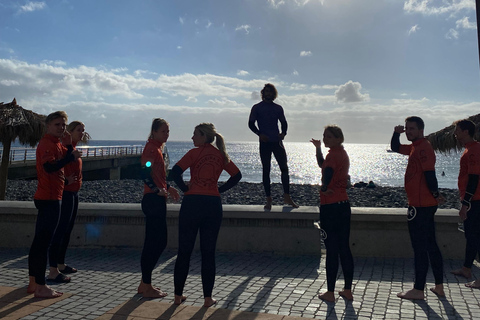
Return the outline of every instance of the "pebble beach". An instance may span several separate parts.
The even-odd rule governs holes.
[[[143,195],[143,182],[139,180],[130,179],[125,180],[106,180],[84,181],[79,194],[79,201],[93,203],[140,203]],[[402,187],[386,187],[378,186],[374,188],[357,188],[353,187],[347,190],[352,207],[394,207],[399,208],[408,207],[406,193]],[[258,183],[240,182],[237,186],[222,194],[222,204],[259,205],[264,204],[265,198],[262,184]],[[32,201],[37,185],[37,180],[9,180],[7,186],[6,200],[17,201]],[[292,184],[290,192],[295,202],[301,206],[319,206],[319,185]],[[439,208],[448,209],[459,209],[458,189],[440,189],[440,192],[446,200],[444,204],[439,205]],[[272,189],[273,205],[283,205],[283,193],[281,183],[272,183]]]

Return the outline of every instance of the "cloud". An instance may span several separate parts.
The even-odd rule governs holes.
[[[241,30],[245,31],[246,34],[249,34],[249,29],[252,27],[249,25],[242,25],[237,27],[236,27],[235,31],[243,31]]]
[[[177,49],[180,50],[184,47],[181,46],[177,46]]]
[[[46,7],[46,3],[44,2],[27,2],[25,5],[21,6],[18,12],[19,14],[24,13],[31,12],[44,9]]]
[[[360,93],[362,87],[359,82],[354,82],[350,80],[346,83],[344,85],[340,85],[338,89],[334,92],[337,99],[337,101],[349,103],[350,102],[360,102],[369,100],[369,95]]]
[[[208,20],[206,26],[207,29],[211,27],[213,24],[210,20]]]
[[[238,70],[237,72],[237,76],[244,76],[249,75],[249,72],[248,72],[244,70]]]
[[[463,18],[456,21],[456,28],[458,29],[462,28],[465,29],[469,29],[476,30],[477,28],[477,27],[476,23],[474,23],[470,22],[468,17],[463,17]]]
[[[448,39],[458,39],[459,37],[459,32],[456,30],[452,28],[445,34],[445,37]]]
[[[415,25],[411,27],[408,32],[408,35],[412,35],[410,34],[415,33],[419,30],[420,30],[420,27],[417,26],[419,25]]]
[[[312,90],[316,90],[320,89],[321,90],[335,90],[339,88],[341,86],[335,85],[312,85],[311,88]]]
[[[9,87],[10,86],[17,86],[21,84],[18,81],[14,80],[7,80],[9,79],[5,80],[6,79],[0,81],[0,83],[1,85]]]
[[[182,23],[182,26],[185,22],[184,18],[183,17],[179,17],[179,21],[181,25]]]
[[[471,0],[452,0],[438,1],[434,2],[429,0],[406,0],[404,3],[404,11],[411,13],[419,13],[423,15],[431,15],[452,14],[456,14],[463,10],[468,11],[475,10],[475,1]]]
[[[295,76],[298,76],[299,74],[299,72],[298,71],[294,69],[295,70],[291,73]]]
[[[312,52],[310,51],[301,51],[300,54],[301,58],[302,57],[312,56]]]

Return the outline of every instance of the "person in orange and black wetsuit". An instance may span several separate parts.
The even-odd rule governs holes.
[[[50,243],[59,219],[60,211],[60,204],[65,183],[65,179],[63,167],[81,156],[81,153],[73,148],[70,134],[65,131],[67,116],[65,112],[61,111],[57,111],[47,116],[46,121],[46,133],[39,143],[36,150],[36,164],[38,184],[36,192],[34,196],[34,202],[38,212],[35,234],[29,254],[28,262],[29,266],[29,284],[27,290],[28,293],[34,293],[35,297],[44,298],[54,298],[63,295],[47,286],[45,280],[45,267],[47,260],[47,254]],[[66,282],[68,277],[62,274],[58,275]],[[62,146],[61,139],[67,147]]]
[[[47,278],[55,282],[68,282],[68,278],[58,275],[61,274],[69,274],[76,273],[77,269],[65,264],[65,259],[66,253],[77,214],[78,208],[78,193],[82,184],[82,159],[79,158],[69,163],[64,167],[65,183],[61,204],[61,212],[59,221],[50,245],[49,254],[49,259],[50,271]],[[73,121],[67,125],[66,130],[71,134],[73,150],[76,150],[76,145],[80,142],[87,143],[90,138],[89,134],[85,132],[85,125],[79,121]]]
[[[239,169],[230,159],[226,151],[223,137],[216,130],[212,123],[203,123],[195,127],[192,139],[195,147],[186,153],[171,170],[170,175],[173,180],[184,193],[183,199],[179,214],[179,245],[177,259],[175,264],[174,277],[175,294],[174,303],[178,305],[186,299],[183,293],[185,282],[188,275],[190,259],[198,232],[200,232],[200,246],[202,258],[201,272],[205,307],[210,307],[217,302],[212,298],[212,294],[215,278],[215,251],[217,239],[222,219],[223,212],[220,194],[235,186],[240,180],[242,176]],[[231,177],[218,188],[218,180],[224,169]],[[191,178],[188,187],[183,180],[182,173],[190,167]],[[215,141],[217,148],[211,144]]]
[[[320,219],[322,234],[326,248],[326,253],[327,291],[319,296],[320,299],[331,302],[335,301],[334,291],[339,265],[339,257],[341,263],[345,281],[344,289],[338,293],[339,295],[350,301],[354,299],[351,290],[353,280],[354,264],[352,255],[349,244],[350,229],[351,209],[346,189],[348,184],[349,158],[343,146],[344,138],[342,130],[337,126],[331,125],[324,128],[323,140],[325,147],[330,148],[326,157],[324,159],[321,149],[321,144],[320,140],[310,139],[316,148],[316,156],[319,167],[322,169],[322,185],[320,191]]]
[[[476,255],[480,253],[480,155],[480,142],[474,140],[474,137],[476,128],[475,123],[469,120],[460,120],[455,123],[456,127],[454,133],[457,140],[465,149],[460,160],[460,169],[458,179],[458,186],[460,193],[460,197],[462,206],[459,212],[460,217],[464,222],[464,228],[466,241],[465,260],[462,268],[457,270],[452,271],[453,274],[462,276],[469,279],[472,275],[472,268]],[[466,283],[465,286],[473,288],[480,288],[480,279]]]
[[[161,298],[168,295],[159,288],[152,286],[152,273],[157,263],[160,256],[167,245],[167,233],[166,214],[167,210],[166,201],[167,196],[172,197],[175,201],[179,201],[179,194],[177,190],[166,183],[166,167],[162,151],[169,136],[169,124],[163,119],[157,118],[152,120],[151,130],[148,141],[143,151],[141,159],[142,169],[142,178],[144,182],[144,195],[141,202],[142,210],[145,215],[145,238],[141,258],[141,265],[142,279],[137,291],[145,297],[152,298]]]
[[[405,119],[405,126],[399,125],[395,127],[391,142],[391,150],[409,156],[405,177],[405,188],[409,205],[407,218],[410,237],[414,253],[415,280],[413,289],[396,294],[400,298],[413,300],[418,299],[424,299],[424,291],[428,269],[429,261],[434,275],[435,287],[429,289],[438,296],[445,296],[443,285],[443,258],[436,241],[434,216],[439,203],[444,201],[438,190],[438,184],[435,172],[435,163],[436,159],[434,151],[428,140],[424,136],[424,122],[420,117],[412,116]],[[400,143],[400,135],[405,131],[407,139],[413,143],[405,146]]]

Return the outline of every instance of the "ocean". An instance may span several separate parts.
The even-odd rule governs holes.
[[[407,162],[407,157],[396,153],[386,151],[391,147],[387,144],[351,144],[343,144],[350,158],[350,174],[352,183],[373,181],[376,185],[398,187],[403,186],[403,180]],[[321,184],[321,174],[315,158],[315,147],[309,142],[284,142],[287,153],[290,177],[290,182],[296,184]],[[243,176],[242,181],[246,182],[259,183],[262,179],[262,168],[258,148],[258,142],[227,142],[227,150],[231,158],[241,171]],[[436,170],[439,187],[444,188],[456,189],[459,166],[460,153],[453,152],[449,154],[437,153]],[[170,160],[170,168],[189,150],[193,147],[193,143],[189,141],[168,141],[166,145]],[[144,145],[146,140],[91,140],[88,146],[109,146]],[[280,171],[273,156],[272,157],[271,181],[280,183]],[[224,172],[219,181],[226,181],[229,176]],[[15,142],[11,147],[26,148]],[[322,148],[324,154],[328,151]],[[186,177],[190,174],[186,172]]]
[[[387,144],[346,144],[344,146],[350,158],[350,174],[352,183],[373,181],[376,185],[399,187],[403,186],[404,175],[407,163],[407,157],[396,153],[386,151],[391,147]],[[296,184],[321,184],[321,174],[315,158],[315,147],[309,142],[284,142],[288,158],[290,182]],[[232,161],[239,167],[243,176],[242,181],[246,182],[259,183],[262,179],[262,168],[258,148],[258,142],[227,142],[226,147]],[[453,152],[448,154],[437,153],[436,171],[439,187],[444,188],[456,189],[459,166],[460,153]],[[168,141],[166,144],[170,159],[170,168],[194,145],[190,141]],[[89,144],[90,146],[123,145],[144,145],[146,141],[128,141],[92,140]],[[272,161],[271,181],[280,183],[280,171],[273,156]],[[219,180],[224,181],[228,179],[228,174],[224,173]],[[324,154],[328,151],[322,148]]]

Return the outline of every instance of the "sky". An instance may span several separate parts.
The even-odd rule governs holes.
[[[81,120],[94,140],[143,140],[147,138],[153,118],[160,117],[170,122],[170,140],[189,140],[196,124],[211,121],[227,141],[255,141],[259,138],[249,130],[247,125],[251,107],[260,101],[260,91],[266,83],[274,83],[279,93],[276,103],[283,106],[288,123],[287,142],[307,142],[312,138],[321,138],[325,125],[336,124],[343,129],[346,143],[389,143],[394,126],[402,124],[407,116],[417,115],[425,119],[425,134],[440,130],[454,121],[480,112],[480,73],[474,0],[192,0],[159,1],[93,0],[18,1],[0,0],[0,101],[9,102],[16,98],[18,105],[43,115],[58,110],[66,111],[70,120]]]

